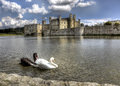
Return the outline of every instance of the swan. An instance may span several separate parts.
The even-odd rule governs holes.
[[[34,67],[37,67],[41,69],[54,69],[58,67],[58,65],[54,63],[55,61],[54,57],[52,57],[51,56],[50,61],[44,60],[46,59],[38,58],[38,57],[37,53],[33,53],[33,55],[34,65],[33,63],[29,64]]]
[[[52,58],[51,56],[50,61],[44,60],[46,59],[41,59],[41,58],[36,60],[35,62],[38,66],[40,69],[54,69],[58,67],[58,65],[54,63],[55,61],[53,56]]]
[[[51,56],[50,61],[48,61],[44,59],[40,58],[36,59],[35,63],[38,65],[33,65],[31,66],[37,67],[41,69],[53,69],[58,68],[58,65],[54,63],[55,61],[54,57],[52,57]]]
[[[33,58],[34,62],[27,58],[21,58],[21,64],[25,66],[30,66],[37,67],[41,69],[54,69],[58,67],[58,65],[54,63],[55,61],[54,57],[51,57],[49,61],[45,60],[46,59],[38,58],[38,57],[37,53],[33,53]]]

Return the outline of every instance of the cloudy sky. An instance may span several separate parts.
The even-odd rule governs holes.
[[[22,26],[26,24],[37,23],[41,23],[41,21],[43,18],[47,20],[49,16],[56,17],[58,17],[60,14],[62,17],[66,17],[69,16],[70,13],[75,14],[76,14],[77,18],[77,19],[81,19],[81,23],[82,22],[85,24],[91,25],[104,22],[110,20],[120,20],[120,0],[0,0],[0,29],[4,28],[13,27],[17,27]]]

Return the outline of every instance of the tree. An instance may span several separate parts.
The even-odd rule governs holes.
[[[83,22],[82,24],[81,22],[81,26],[84,26]]]
[[[120,25],[120,23],[117,22],[113,25],[118,26]]]
[[[109,22],[104,23],[104,25],[112,25],[112,22],[108,21]]]

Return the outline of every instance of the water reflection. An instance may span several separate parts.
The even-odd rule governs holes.
[[[87,82],[92,81],[90,82],[106,83],[119,84],[120,86],[120,63],[119,65],[120,59],[120,48],[119,46],[120,42],[119,37],[92,37],[71,37],[73,36],[68,37],[64,36],[60,37],[22,37],[12,36],[14,37],[0,37],[0,71],[2,72],[11,73],[15,73],[23,75],[26,75],[34,77],[40,77],[46,79],[68,80],[83,81]],[[49,60],[50,57],[55,57],[56,61],[60,68],[52,70],[48,70],[46,71],[31,67],[22,67],[19,63],[20,58],[25,57],[29,57],[32,61],[32,53],[37,52],[40,58],[43,58]]]

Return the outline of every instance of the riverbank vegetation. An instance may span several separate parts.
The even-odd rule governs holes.
[[[7,36],[14,35],[24,35],[24,27],[19,27],[17,28],[10,28],[4,29],[0,29],[0,36],[4,36],[9,35]]]

